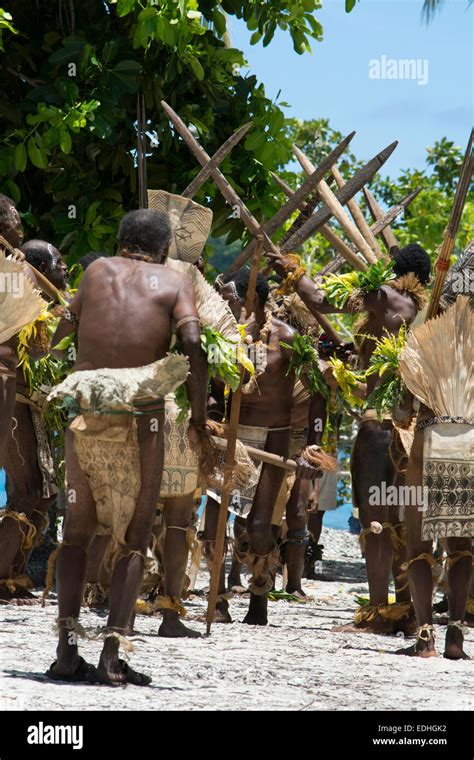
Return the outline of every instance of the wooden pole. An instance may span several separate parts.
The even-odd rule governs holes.
[[[358,256],[355,250],[349,247],[335,232],[328,224],[324,224],[318,231],[344,258],[347,262],[357,269],[362,271],[368,269],[365,261]],[[276,174],[272,173],[273,178],[284,192],[290,197],[293,196],[293,192],[289,186]],[[298,206],[302,212],[306,214],[306,209],[303,203]]]
[[[147,208],[147,194],[146,190],[147,186],[146,167],[146,119],[144,98],[143,94],[138,94],[137,99],[137,161],[138,177],[139,209]]]
[[[185,189],[181,194],[183,197],[192,198],[212,174],[212,173],[246,134],[252,125],[252,122],[248,122],[237,130],[225,141],[208,162]]]
[[[473,150],[474,128],[470,135],[462,166],[454,200],[449,219],[436,263],[436,275],[425,320],[426,321],[436,316],[439,308],[439,302],[447,272],[450,267],[450,260],[459,226],[466,198],[472,178],[474,166]]]
[[[297,463],[292,459],[288,459],[282,456],[248,446],[245,446],[248,455],[257,461],[259,461],[273,465],[286,470],[287,471],[295,471],[297,468]],[[227,450],[228,443],[227,439],[214,436],[211,436],[213,442],[216,447],[221,450]]]
[[[355,225],[350,219],[339,200],[331,190],[326,182],[322,180],[317,187],[318,192],[322,200],[324,201],[348,236],[370,264],[376,263],[377,259],[372,250]],[[296,145],[292,145],[293,152],[304,170],[308,174],[312,173],[314,169],[313,165],[301,150]]]
[[[417,196],[422,191],[420,186],[406,196],[397,204],[390,208],[381,219],[373,224],[370,228],[374,235],[380,235],[405,209]]]
[[[211,175],[215,183],[218,187],[227,202],[234,207],[240,218],[252,234],[258,237],[261,233],[260,225],[248,209],[222,173],[218,168],[212,168]],[[161,105],[172,123],[200,164],[204,167],[211,161],[211,157],[207,153],[197,141],[179,116],[165,101],[161,101]],[[279,251],[265,232],[263,232],[264,246],[268,250],[278,254]]]
[[[270,220],[265,225],[264,230],[269,236],[273,235],[290,216],[299,208],[303,205],[308,195],[314,191],[318,184],[330,170],[333,163],[345,150],[355,134],[353,131],[337,145],[334,149],[314,170],[308,177],[304,183],[295,191],[291,191],[291,195],[288,195],[288,200]],[[226,271],[225,275],[235,271],[240,267],[244,265],[252,253],[255,245],[255,241],[251,241]]]
[[[338,190],[335,195],[339,203],[343,205],[366,185],[386,161],[395,149],[398,143],[396,140],[375,156],[365,165],[355,173],[342,189]],[[281,253],[286,253],[296,249],[316,232],[324,224],[333,216],[332,210],[325,204],[316,211],[297,229],[281,248]]]
[[[229,476],[235,464],[235,453],[242,395],[242,388],[245,372],[242,366],[240,374],[240,381],[237,390],[233,393],[225,457],[224,480],[218,517],[215,546],[215,553],[213,562],[206,618],[207,627],[206,632],[209,636],[214,617],[217,600],[219,581],[222,563],[225,558],[224,550],[228,508],[230,499],[230,480]],[[255,294],[255,285],[257,277],[259,264],[263,249],[263,234],[259,234],[257,240],[252,267],[249,279],[246,301],[246,309],[247,317],[250,317]]]
[[[379,247],[374,235],[371,231],[359,206],[353,197],[347,202],[347,206],[353,219],[361,234],[364,238],[376,257],[379,259],[385,256]],[[344,188],[345,182],[337,166],[335,164],[332,168],[333,175],[339,188]]]
[[[366,201],[374,222],[381,221],[384,216],[384,212],[377,202],[373,194],[364,186],[363,191]],[[399,247],[397,239],[389,225],[380,233],[388,253],[392,247]]]

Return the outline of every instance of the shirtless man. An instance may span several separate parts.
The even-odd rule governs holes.
[[[236,319],[245,321],[247,335],[252,337],[256,352],[255,360],[256,368],[255,378],[245,384],[240,410],[239,425],[268,430],[263,447],[265,451],[287,457],[289,452],[293,390],[296,375],[289,370],[292,353],[290,349],[281,346],[281,341],[291,346],[295,335],[294,329],[271,315],[270,311],[265,307],[269,291],[267,282],[262,273],[258,275],[252,314],[249,319],[243,317],[249,278],[249,269],[242,268],[227,278],[220,291],[222,296],[228,303]],[[283,469],[263,463],[256,491],[251,500],[237,494],[236,503],[242,505],[243,512],[250,507],[246,517],[245,533],[239,532],[236,545],[242,562],[248,566],[253,575],[250,585],[251,596],[249,610],[243,622],[252,625],[267,625],[267,593],[273,586],[273,570],[279,560],[275,540],[277,529],[272,524],[273,511],[284,475]],[[201,537],[206,541],[206,548],[215,541],[218,511],[216,501],[208,497],[205,529]],[[230,622],[227,600],[220,600],[216,608],[221,622]],[[219,395],[216,385],[214,397],[223,411],[223,394]],[[316,477],[321,473],[317,470],[303,465],[302,469]],[[224,576],[222,572],[219,593],[225,592]],[[257,353],[261,351],[264,360],[260,362]],[[227,413],[229,417],[232,400],[230,398]]]
[[[63,319],[54,338],[55,343],[78,325],[78,354],[74,370],[88,370],[142,367],[165,357],[169,349],[172,335],[172,320],[176,321],[184,352],[188,357],[191,371],[187,380],[192,412],[189,430],[190,441],[198,448],[205,435],[207,376],[206,359],[200,347],[200,331],[192,285],[188,278],[164,266],[171,238],[171,229],[167,215],[151,210],[141,210],[128,213],[122,221],[118,236],[119,256],[96,260],[85,272],[78,292],[69,306],[72,323]],[[57,560],[57,580],[59,615],[59,641],[56,659],[47,674],[58,680],[98,680],[111,686],[129,682],[146,686],[152,679],[134,671],[118,657],[119,642],[113,632],[127,632],[142,581],[145,555],[150,539],[163,469],[163,412],[154,410],[152,419],[160,421],[157,430],[145,407],[140,407],[142,414],[137,419],[137,431],[140,459],[140,488],[134,512],[125,535],[125,553],[116,562],[111,579],[110,608],[104,645],[97,670],[79,657],[77,643],[67,626],[67,619],[78,619],[84,587],[88,551],[97,528],[97,513],[89,482],[81,468],[72,431],[66,432],[66,461],[69,492],[75,493],[76,499],[68,504],[61,548]]]
[[[389,449],[392,438],[393,425],[389,419],[379,421],[375,414],[362,421],[354,446],[351,465],[354,504],[358,507],[365,538],[365,554],[370,596],[370,606],[376,609],[375,620],[358,622],[352,630],[369,630],[386,633],[398,630],[411,631],[415,626],[413,613],[409,621],[401,620],[395,624],[390,620],[383,619],[378,612],[388,604],[388,591],[391,568],[395,578],[401,574],[401,565],[405,558],[401,552],[395,562],[392,541],[392,531],[387,527],[378,534],[371,531],[370,526],[372,522],[395,526],[400,523],[398,508],[381,505],[374,506],[370,504],[370,489],[374,486],[402,484],[402,476],[397,473],[390,456]],[[397,334],[403,324],[408,326],[413,322],[422,304],[422,299],[418,293],[429,280],[430,272],[430,260],[428,255],[419,245],[414,244],[397,251],[394,256],[394,270],[398,280],[364,295],[363,309],[367,316],[359,331],[379,338],[388,332]],[[337,309],[326,301],[324,292],[304,273],[295,284],[295,290],[312,313],[352,313],[349,308]],[[374,347],[374,342],[366,338],[359,347],[360,369],[367,369]],[[268,254],[277,273],[285,277],[288,273],[288,266],[283,256],[276,254]],[[397,602],[407,606],[410,600],[409,588],[400,589],[396,587]],[[367,388],[367,396],[371,393],[379,381],[378,375],[370,375]]]
[[[38,463],[38,451],[37,434],[33,418],[35,403],[29,402],[30,392],[29,383],[24,374],[23,367],[17,367],[16,398],[13,414],[16,423],[14,435],[11,436],[4,464],[6,474],[7,514],[24,514],[40,536],[47,520],[48,510],[54,501],[56,492],[50,481],[52,476],[51,472],[44,478]],[[13,519],[3,520],[0,526],[0,579],[20,576],[24,571],[32,546],[21,547],[26,525]],[[61,290],[66,289],[67,269],[58,250],[45,241],[34,240],[26,243],[21,249],[25,256],[25,260],[46,276],[51,283]],[[24,587],[18,585],[12,592],[5,588],[0,590],[2,599],[11,603],[23,604],[36,602],[35,597]],[[47,457],[49,453],[43,448],[42,455]],[[36,424],[41,426],[41,420],[36,418]],[[48,297],[42,294],[46,301]]]

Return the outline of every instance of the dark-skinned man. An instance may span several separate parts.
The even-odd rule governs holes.
[[[7,504],[7,516],[24,515],[34,531],[34,544],[30,541],[25,542],[25,527],[28,523],[5,519],[0,526],[0,578],[22,578],[33,545],[38,545],[48,524],[48,512],[56,497],[58,491],[49,439],[42,420],[42,412],[34,393],[43,393],[38,389],[32,388],[21,364],[17,369],[16,398],[13,413],[16,428],[10,439],[5,461]],[[67,281],[67,269],[59,251],[46,241],[33,240],[24,244],[21,249],[27,263],[43,274],[58,290],[65,290]],[[17,584],[13,589],[1,589],[2,599],[10,603],[23,604],[35,603],[35,598],[26,587]]]
[[[351,464],[353,499],[358,508],[363,529],[362,538],[364,545],[370,597],[369,606],[356,616],[355,625],[346,627],[346,630],[391,633],[400,630],[411,634],[416,627],[408,586],[396,586],[397,608],[387,603],[390,573],[396,578],[401,574],[401,565],[405,558],[406,550],[393,551],[400,546],[401,533],[398,507],[371,503],[370,494],[374,486],[382,490],[382,484],[399,486],[403,483],[403,476],[394,465],[390,453],[393,425],[388,417],[380,421],[375,410],[368,410],[364,413],[353,451]],[[388,333],[397,335],[402,325],[410,326],[426,301],[424,286],[430,278],[430,256],[416,243],[394,252],[394,272],[398,278],[363,295],[362,301],[357,308],[365,317],[355,326],[356,332],[381,337]],[[278,274],[286,278],[312,313],[354,313],[355,308],[350,306],[339,309],[328,303],[323,290],[307,275],[296,258],[270,253],[268,257]],[[360,369],[367,369],[374,347],[374,341],[364,338],[358,347]],[[377,374],[369,377],[366,391],[368,397],[380,380]],[[374,533],[375,525],[382,529]]]
[[[57,581],[59,612],[59,641],[56,660],[47,673],[54,679],[96,681],[115,686],[129,682],[146,686],[152,679],[134,671],[118,657],[120,638],[128,630],[143,577],[144,561],[152,530],[163,467],[163,396],[185,381],[188,365],[190,370],[187,380],[192,412],[188,435],[193,446],[199,449],[206,434],[207,366],[200,344],[200,330],[192,284],[188,278],[164,266],[171,238],[171,229],[167,215],[147,209],[131,212],[123,218],[119,231],[117,257],[97,260],[87,268],[78,291],[57,331],[55,342],[77,328],[78,352],[75,371],[66,379],[68,395],[74,385],[80,406],[70,429],[66,432],[66,457],[68,504],[62,543],[57,556]],[[112,538],[119,547],[111,581],[110,606],[104,645],[97,670],[80,658],[70,621],[78,619],[84,586],[88,551],[98,527],[106,523],[112,530]],[[188,359],[168,354],[172,336],[173,321]],[[97,460],[97,449],[104,459],[104,468]],[[99,415],[89,414],[100,407]]]
[[[296,333],[291,327],[273,316],[266,306],[269,291],[266,279],[259,272],[251,317],[246,319],[244,309],[249,279],[249,269],[243,268],[225,279],[220,288],[221,295],[228,303],[236,319],[245,322],[247,337],[251,337],[254,350],[252,357],[256,369],[255,376],[244,383],[239,419],[238,438],[243,442],[271,453],[287,457],[289,453],[295,374],[290,368],[292,349],[281,346],[282,342],[291,346]],[[267,625],[267,593],[273,586],[275,568],[279,561],[279,555],[275,540],[278,529],[272,526],[272,517],[285,472],[273,465],[263,464],[256,487],[232,495],[231,510],[237,514],[236,546],[237,560],[248,567],[252,575],[250,583],[251,598],[248,612],[243,622],[252,625]],[[202,535],[208,556],[214,549],[218,511],[216,498],[208,498],[205,529]],[[221,622],[230,622],[227,600],[221,598],[217,606],[217,619]],[[312,477],[320,476],[320,471],[306,466],[302,461],[300,474],[312,472]],[[215,387],[215,399],[223,412],[223,394]],[[221,572],[220,595],[226,590],[224,576]],[[230,397],[227,412],[229,417],[232,401]]]

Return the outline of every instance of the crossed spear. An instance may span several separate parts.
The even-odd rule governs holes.
[[[190,199],[210,177],[232,208],[238,208],[238,215],[254,238],[240,254],[224,274],[231,274],[252,258],[251,274],[246,302],[248,312],[254,297],[256,276],[262,254],[284,254],[295,249],[320,230],[340,254],[337,267],[346,261],[360,269],[365,269],[367,264],[374,263],[383,255],[375,236],[385,232],[385,242],[389,225],[417,194],[413,193],[384,215],[379,210],[375,224],[370,228],[353,198],[371,179],[393,152],[398,143],[393,142],[373,158],[345,182],[338,171],[336,163],[354,136],[355,131],[346,136],[318,166],[314,167],[303,153],[294,145],[294,153],[309,176],[296,191],[286,190],[288,199],[274,216],[262,226],[258,222],[218,167],[251,127],[251,123],[245,124],[230,137],[211,158],[178,115],[164,100],[160,102],[169,119],[202,167],[199,173],[181,194]],[[207,614],[207,633],[210,633],[216,605],[220,571],[224,556],[225,531],[230,494],[230,477],[225,477],[217,527],[215,557],[212,571]],[[239,388],[234,394],[228,431],[225,470],[228,474],[234,463],[241,392],[244,373],[242,368]],[[278,247],[271,238],[297,210],[301,211]],[[349,245],[345,244],[327,223],[333,215],[351,240]],[[341,339],[328,320],[320,314],[320,322],[326,333],[339,343]],[[339,187],[334,194],[324,178],[331,171]],[[342,207],[347,204],[352,216],[353,222]]]

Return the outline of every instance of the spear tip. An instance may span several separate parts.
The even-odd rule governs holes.
[[[422,186],[418,186],[409,194],[405,200],[407,206],[408,205],[418,196],[422,189]]]

